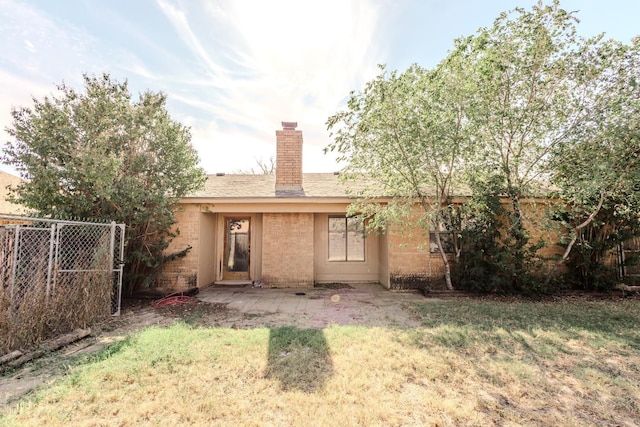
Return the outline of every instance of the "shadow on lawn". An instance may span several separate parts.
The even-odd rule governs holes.
[[[279,379],[282,391],[302,391],[308,393],[313,393],[322,389],[326,381],[333,373],[333,365],[329,351],[329,347],[322,330],[314,329],[300,329],[293,327],[281,327],[283,328],[270,329],[268,357],[268,363],[265,374],[266,378]]]

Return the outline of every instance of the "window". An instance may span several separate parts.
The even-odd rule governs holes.
[[[328,261],[365,261],[365,239],[364,226],[361,220],[353,217],[335,216],[329,216],[328,239],[329,243],[328,254]]]
[[[455,253],[454,244],[454,237],[453,232],[447,231],[440,231],[440,237],[445,253]],[[435,233],[432,231],[428,234],[430,234],[430,253],[439,253],[439,251],[435,237]]]

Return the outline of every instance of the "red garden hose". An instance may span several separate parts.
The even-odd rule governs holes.
[[[182,292],[178,292],[169,294],[162,298],[151,303],[152,306],[157,307],[171,306],[189,304],[195,302],[196,298],[186,295]]]

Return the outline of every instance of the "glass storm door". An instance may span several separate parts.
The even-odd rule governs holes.
[[[225,242],[224,255],[223,280],[249,280],[250,250],[250,218],[225,218]]]

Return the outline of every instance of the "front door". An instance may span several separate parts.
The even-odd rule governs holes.
[[[250,252],[250,218],[244,217],[240,218],[236,217],[227,217],[225,220],[225,240],[224,257],[223,280],[249,280]]]

